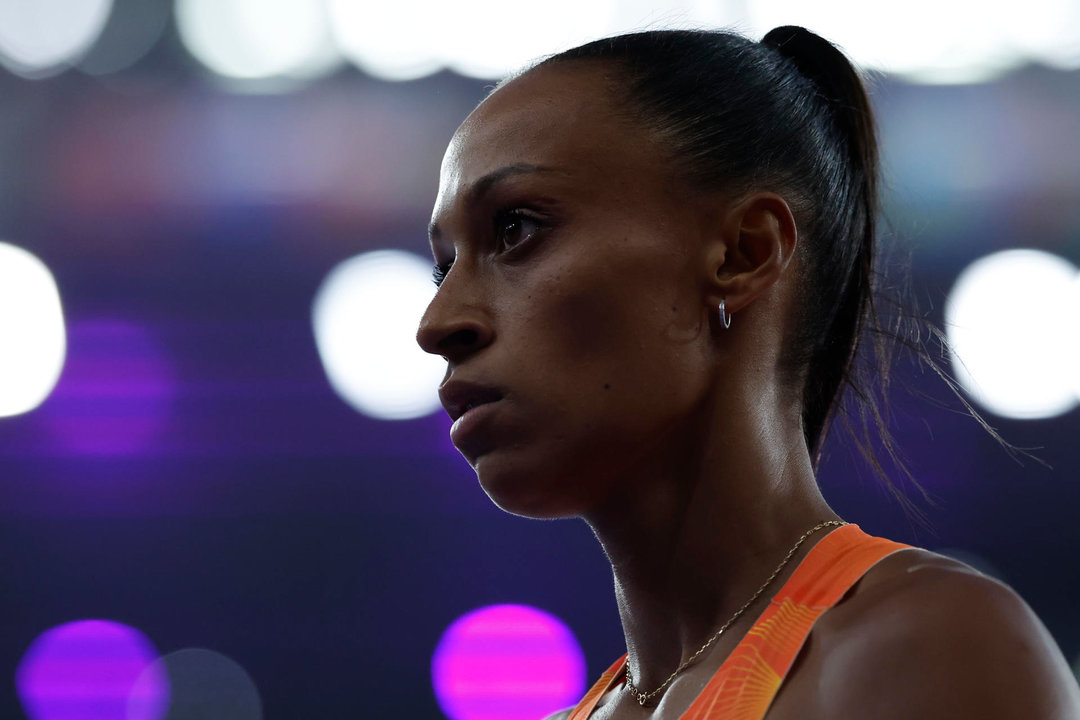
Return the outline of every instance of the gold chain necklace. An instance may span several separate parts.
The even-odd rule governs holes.
[[[684,662],[656,689],[647,693],[641,691],[633,682],[631,665],[628,658],[626,663],[625,680],[625,687],[636,699],[641,706],[645,707],[651,699],[664,691],[678,675],[692,664],[758,599],[783,570],[804,542],[814,533],[826,527],[848,525],[845,521],[832,520],[823,522],[813,527],[804,533],[790,550],[773,573],[754,594],[703,646]]]

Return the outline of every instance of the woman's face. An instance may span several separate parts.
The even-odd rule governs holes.
[[[647,131],[617,113],[608,90],[612,81],[597,64],[535,69],[494,92],[458,129],[444,157],[432,222],[431,243],[436,263],[450,269],[422,320],[417,338],[424,349],[448,359],[447,379],[441,392],[453,418],[472,403],[485,402],[454,422],[451,439],[475,469],[482,487],[501,508],[518,514],[546,517],[586,514],[615,492],[633,490],[615,482],[641,473],[676,451],[706,399],[715,371],[705,294],[707,284],[706,237],[712,215],[673,177],[669,161]]]

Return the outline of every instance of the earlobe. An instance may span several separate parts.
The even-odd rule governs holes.
[[[711,276],[710,304],[716,307],[723,300],[727,313],[734,313],[744,308],[775,285],[790,265],[798,239],[795,221],[788,203],[776,193],[760,192],[743,198],[733,203],[724,216],[719,232],[721,236],[710,254]]]

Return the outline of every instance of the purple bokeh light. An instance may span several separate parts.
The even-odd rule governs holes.
[[[69,623],[50,629],[36,638],[26,652],[16,672],[16,688],[21,702],[30,720],[160,720],[169,705],[169,685],[165,673],[155,662],[158,656],[150,641],[138,630],[116,622],[101,620],[83,620]]]
[[[445,631],[436,648],[432,662],[432,677],[436,698],[443,712],[453,720],[539,720],[554,711],[575,704],[584,693],[586,668],[583,651],[570,629],[559,619],[539,609],[522,605],[495,605],[478,609],[460,617]]]

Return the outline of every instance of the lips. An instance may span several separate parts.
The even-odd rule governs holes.
[[[453,421],[457,421],[464,414],[475,407],[497,401],[503,397],[503,393],[495,387],[462,380],[450,380],[439,388],[439,395],[443,406]]]

